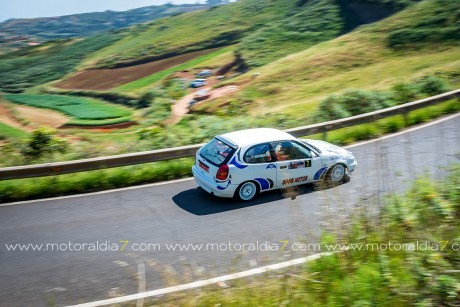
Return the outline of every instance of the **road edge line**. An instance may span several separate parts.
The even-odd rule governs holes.
[[[310,262],[318,259],[324,256],[328,256],[334,254],[331,252],[325,252],[316,254],[283,262],[265,266],[240,272],[235,273],[212,278],[204,280],[200,280],[186,284],[185,284],[138,293],[119,297],[75,305],[67,306],[70,307],[94,307],[122,303],[130,301],[172,293],[180,291],[192,289],[232,280],[242,278],[267,272]]]

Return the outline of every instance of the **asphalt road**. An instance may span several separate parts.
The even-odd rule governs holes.
[[[317,190],[310,185],[291,191],[265,193],[249,204],[214,198],[197,188],[193,180],[68,198],[32,202],[0,207],[0,306],[38,306],[75,304],[135,293],[139,287],[139,279],[145,280],[145,289],[150,290],[243,270],[308,255],[319,251],[292,251],[294,242],[315,243],[321,230],[337,229],[345,217],[357,206],[377,213],[385,194],[401,191],[417,176],[430,176],[439,179],[444,177],[448,165],[460,159],[460,115],[434,125],[392,137],[351,147],[360,165],[349,183],[330,189]],[[8,251],[6,244],[24,244],[61,244],[61,250],[33,251]],[[184,244],[207,244],[218,244],[207,250],[168,250],[167,245]],[[145,267],[145,278],[138,274],[139,263]],[[99,245],[98,252],[91,249],[97,241]],[[277,250],[285,244],[284,239],[289,241],[283,251]],[[85,250],[70,252],[69,248]],[[123,241],[129,241],[122,251]],[[104,243],[111,247],[104,251]]]

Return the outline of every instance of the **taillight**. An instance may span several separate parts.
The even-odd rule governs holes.
[[[229,172],[229,168],[228,165],[224,164],[225,165],[221,165],[218,170],[216,175],[216,179],[222,180],[226,180],[228,176]]]

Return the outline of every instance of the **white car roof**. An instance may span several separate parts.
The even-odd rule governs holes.
[[[253,129],[249,129],[227,133],[220,136],[229,140],[240,147],[247,146],[260,143],[268,142],[280,140],[295,140],[296,138],[289,134],[285,132],[276,129],[268,128],[257,128]]]

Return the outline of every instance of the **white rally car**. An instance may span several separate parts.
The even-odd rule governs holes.
[[[192,168],[194,178],[198,185],[210,194],[221,197],[235,197],[245,201],[251,200],[260,192],[289,187],[321,180],[325,180],[335,183],[343,182],[355,170],[357,163],[352,153],[342,148],[323,141],[314,140],[298,139],[287,133],[279,130],[267,128],[257,128],[232,132],[217,136],[197,151],[195,163]]]

